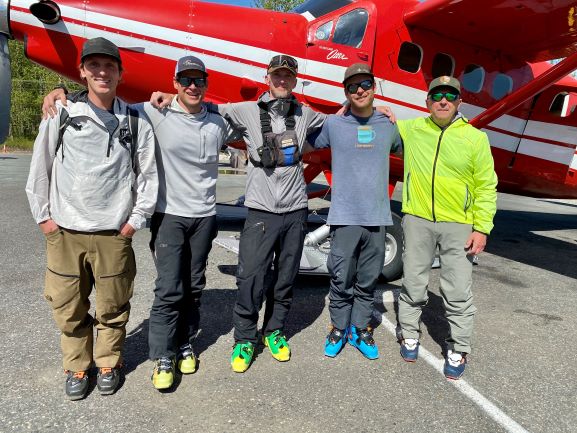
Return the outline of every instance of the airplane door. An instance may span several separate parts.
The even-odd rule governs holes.
[[[358,1],[347,7],[321,17],[311,22],[308,29],[307,46],[307,58],[304,73],[302,92],[307,102],[317,109],[322,110],[329,108],[335,108],[345,100],[341,83],[346,68],[352,64],[360,62],[366,63],[372,66],[376,29],[376,8],[372,2]]]

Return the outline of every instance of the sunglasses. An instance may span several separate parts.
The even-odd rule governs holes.
[[[364,80],[359,83],[352,83],[345,86],[346,89],[349,94],[356,94],[360,86],[364,91],[367,91],[373,88],[374,84],[373,80],[369,79],[365,80]]]
[[[439,102],[444,98],[449,102],[453,102],[458,99],[459,95],[460,94],[445,92],[437,92],[439,93],[435,93],[429,94],[429,98],[433,101],[435,102]]]
[[[196,88],[202,88],[206,87],[207,83],[207,79],[204,77],[194,77],[180,76],[182,77],[177,77],[176,80],[180,85],[184,87],[189,87],[193,82]]]
[[[281,67],[285,67],[298,72],[298,64],[297,60],[290,56],[284,55],[277,55],[272,58],[268,66],[268,69],[272,68]]]

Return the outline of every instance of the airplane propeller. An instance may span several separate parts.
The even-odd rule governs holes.
[[[10,118],[11,94],[11,72],[10,59],[8,45],[8,38],[4,34],[0,34],[0,144],[5,142],[9,132]]]

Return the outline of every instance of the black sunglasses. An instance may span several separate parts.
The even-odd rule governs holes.
[[[459,95],[458,93],[442,92],[439,92],[435,93],[429,94],[429,98],[433,101],[435,102],[439,102],[444,98],[449,102],[453,102],[458,99]]]
[[[351,83],[345,86],[346,89],[349,94],[356,94],[360,86],[364,91],[370,90],[372,87],[373,89],[374,84],[373,80],[369,79],[365,79],[367,80],[364,80],[359,83]]]
[[[207,79],[204,77],[194,77],[180,76],[182,77],[177,77],[176,80],[180,85],[184,87],[189,87],[193,82],[196,88],[202,88],[206,87],[207,83]]]

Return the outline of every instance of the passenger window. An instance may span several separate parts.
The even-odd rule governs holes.
[[[330,36],[333,26],[333,21],[329,21],[321,26],[317,29],[315,35],[316,39],[321,40],[328,40]]]
[[[453,76],[454,70],[454,61],[452,57],[446,54],[442,53],[437,53],[434,58],[432,64],[432,69],[431,71],[433,79],[442,76]]]
[[[412,73],[416,73],[420,69],[422,58],[422,52],[421,48],[417,45],[410,42],[403,42],[400,47],[398,58],[398,64],[399,68],[405,71]]]
[[[485,71],[483,67],[473,64],[471,64],[466,66],[462,79],[462,83],[464,88],[470,92],[475,93],[479,93],[482,89],[485,77]]]
[[[495,78],[493,82],[492,93],[493,98],[497,100],[502,98],[511,92],[513,85],[513,81],[511,77],[505,74],[499,73]]]
[[[551,114],[561,117],[566,117],[572,114],[575,110],[577,103],[577,94],[573,93],[562,92],[556,95],[551,104],[549,110]]]
[[[341,16],[337,22],[333,38],[333,43],[350,46],[358,48],[361,46],[368,20],[368,12],[364,9],[355,9]]]

